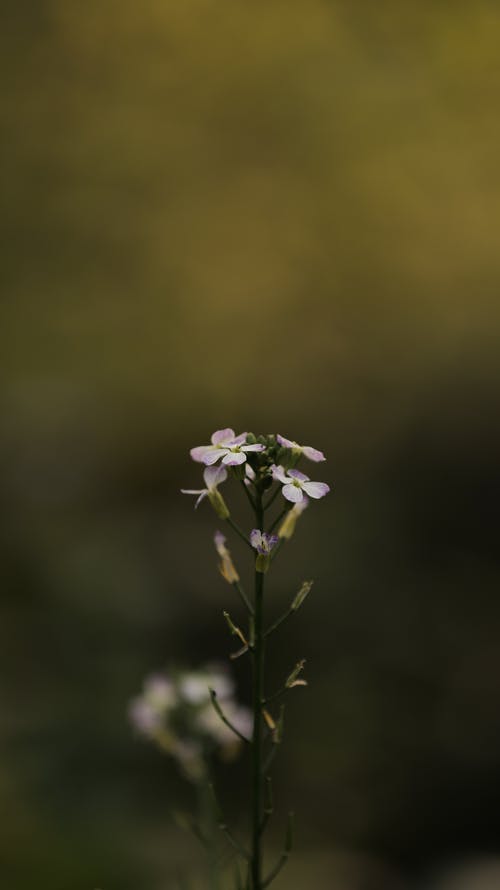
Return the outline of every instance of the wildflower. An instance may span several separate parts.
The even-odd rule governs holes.
[[[216,748],[224,758],[235,754],[241,745],[232,731],[223,723],[213,709],[210,697],[210,688],[215,689],[231,722],[246,737],[250,737],[252,716],[246,708],[240,706],[234,698],[234,683],[224,667],[213,662],[198,670],[175,673],[172,679],[162,674],[153,674],[144,681],[142,694],[131,700],[128,711],[130,720],[139,733],[152,741],[163,751],[175,759],[188,780],[199,782],[207,774],[204,758],[207,742]]]
[[[225,543],[227,538],[219,531],[217,531],[214,536],[214,541],[217,552],[221,559],[219,569],[222,575],[230,584],[239,581],[239,576],[237,572],[228,549]]]
[[[277,535],[270,535],[257,529],[253,529],[250,535],[250,542],[253,548],[257,550],[257,556],[255,564],[256,571],[266,573],[270,564],[270,557],[273,547],[277,544],[279,539]]]
[[[204,463],[207,465],[212,465],[222,458],[222,463],[229,466],[235,466],[246,462],[246,452],[259,452],[265,450],[265,446],[257,443],[253,444],[246,444],[247,433],[243,433],[237,436],[231,428],[228,428],[214,432],[211,438],[211,445],[199,446],[191,449],[190,453],[193,460]]]
[[[283,484],[282,495],[289,501],[293,503],[300,503],[304,498],[304,492],[312,498],[317,499],[324,497],[330,490],[329,486],[325,483],[310,481],[309,477],[297,470],[293,469],[289,470],[287,474],[283,467],[274,465],[272,468],[273,478]]]
[[[308,459],[315,462],[320,462],[326,459],[322,452],[310,446],[300,446],[297,442],[288,439],[277,433],[276,438],[278,443],[284,448],[291,449],[296,455],[298,457],[303,454]]]
[[[309,503],[309,500],[305,495],[300,502],[295,503],[293,507],[287,512],[278,530],[278,536],[282,539],[289,540],[293,535],[297,521],[300,516],[307,507]]]
[[[262,555],[269,555],[271,551],[278,541],[278,535],[270,535],[257,529],[253,529],[250,535],[250,544]]]
[[[217,514],[221,519],[227,519],[230,514],[226,504],[222,496],[218,490],[218,486],[227,479],[227,470],[223,467],[213,467],[209,466],[204,470],[203,477],[207,487],[200,490],[187,490],[181,489],[182,493],[194,495],[199,495],[195,504],[195,510],[205,497],[208,497],[213,508]]]

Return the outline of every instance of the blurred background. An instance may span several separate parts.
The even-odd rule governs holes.
[[[277,616],[303,577],[317,580],[300,617],[282,631],[268,665],[272,686],[298,657],[306,657],[309,686],[290,699],[286,739],[274,773],[278,806],[270,843],[278,852],[287,808],[297,812],[296,854],[275,888],[331,890],[492,890],[500,885],[500,611],[497,545],[499,419],[496,401],[499,380],[500,10],[496,1],[294,0],[247,3],[236,0],[86,0],[18,0],[4,5],[2,31],[2,299],[0,308],[2,532],[0,634],[2,708],[0,714],[1,885],[9,890],[168,890],[180,871],[204,887],[197,843],[175,826],[172,809],[190,806],[192,793],[170,761],[133,735],[125,712],[146,674],[174,663],[194,666],[232,650],[220,611],[240,608],[217,572],[212,537],[218,521],[205,503],[195,515],[179,487],[199,488],[200,471],[187,454],[219,427],[276,432],[324,450],[328,458],[315,475],[333,485],[333,494],[310,509],[269,586],[268,615]],[[245,826],[245,761],[219,770],[220,795],[237,825]],[[241,700],[248,695],[247,664],[235,667]],[[234,543],[243,574],[246,554]]]

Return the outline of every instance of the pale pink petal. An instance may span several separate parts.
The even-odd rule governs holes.
[[[213,433],[211,440],[212,444],[216,446],[230,442],[234,439],[235,433],[231,428],[224,428],[226,429],[219,430]]]
[[[314,462],[318,462],[326,460],[324,453],[310,446],[303,446],[302,451],[305,457]]]
[[[208,488],[213,488],[217,486],[227,479],[227,471],[220,465],[218,466],[207,466],[203,474],[204,481]]]
[[[247,436],[247,432],[244,432],[235,437],[231,440],[231,444],[234,445],[241,445],[245,443],[246,441]]]
[[[305,496],[304,496],[302,501],[296,504],[295,510],[299,516],[308,506],[309,504],[309,499]]]
[[[256,475],[249,463],[246,463],[245,469],[245,473],[249,480],[253,482],[255,480],[256,476]]]
[[[291,448],[296,447],[296,443],[284,437],[279,434],[277,434],[276,438],[279,444],[283,447],[287,448]]]
[[[225,554],[226,550],[225,546],[226,538],[223,533],[217,530],[214,535],[214,543],[217,551],[220,556],[222,556]]]
[[[303,482],[303,487],[306,492],[311,498],[316,499],[322,498],[324,496],[330,491],[330,487],[326,483],[316,482]]]
[[[222,463],[229,466],[238,465],[243,464],[246,460],[246,456],[242,451],[237,452],[227,451],[223,459]]]
[[[272,465],[271,470],[274,479],[281,482],[281,483],[285,484],[289,482],[289,478],[286,473],[282,466]]]
[[[253,529],[251,532],[249,537],[251,545],[256,549],[262,545],[262,535],[261,531],[257,529]]]
[[[300,471],[299,471],[295,469],[291,469],[290,471],[289,469],[289,476],[290,476],[299,480],[303,482],[309,481],[309,477]]]
[[[207,452],[212,450],[211,446],[199,446],[190,450],[190,455],[193,460],[197,462],[203,462],[204,457]]]
[[[195,510],[203,500],[208,494],[208,490],[203,490],[200,494],[195,504]]]
[[[303,500],[303,493],[301,489],[292,484],[287,484],[283,486],[282,492],[283,496],[289,501],[293,503],[297,503]]]
[[[248,445],[243,445],[241,446],[241,450],[247,452],[260,452],[264,450],[265,450],[265,446],[261,444],[252,444]]]
[[[192,495],[198,495],[202,493],[206,489],[198,490],[190,490],[180,489],[181,493]]]
[[[215,463],[220,457],[227,452],[223,449],[216,448],[209,451],[205,453],[202,460],[205,465],[209,466]]]

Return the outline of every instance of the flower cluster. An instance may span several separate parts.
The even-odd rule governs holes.
[[[236,702],[234,698],[234,684],[226,671],[218,665],[209,665],[197,671],[175,672],[168,675],[161,673],[152,675],[145,679],[142,693],[130,702],[129,717],[136,730],[142,735],[152,740],[177,761],[186,777],[197,782],[204,774],[205,767],[204,758],[209,751],[215,749],[224,757],[231,757],[238,750],[240,743],[234,732],[223,723],[212,705],[209,689],[213,689],[227,717],[243,736],[250,737],[252,730],[252,716],[250,711]]]
[[[180,489],[183,493],[197,496],[195,508],[207,497],[219,518],[230,519],[230,511],[217,487],[228,479],[228,469],[238,479],[243,481],[251,498],[252,492],[265,493],[276,481],[281,487],[281,492],[286,502],[306,505],[308,495],[311,499],[320,499],[330,491],[329,484],[313,481],[295,467],[302,457],[317,463],[326,460],[323,452],[308,445],[302,445],[279,434],[256,436],[252,433],[242,433],[237,436],[232,428],[226,428],[213,433],[210,444],[194,447],[190,453],[194,461],[205,465],[204,475],[205,489]],[[290,522],[283,538],[289,537]],[[297,511],[294,518],[301,514]]]

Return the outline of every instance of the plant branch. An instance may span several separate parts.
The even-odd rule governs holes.
[[[256,504],[253,497],[252,496],[247,485],[246,485],[244,480],[241,480],[241,484],[249,501],[252,508],[255,512],[256,506]]]
[[[284,613],[266,630],[264,635],[266,638],[269,636],[285,622],[296,610],[292,609],[292,607],[288,607],[290,608]]]
[[[220,706],[218,702],[216,693],[214,689],[209,689],[210,697],[211,702],[214,708],[219,717],[226,726],[238,737],[245,743],[250,744],[250,740],[245,737],[228,719],[225,715]]]
[[[254,612],[253,607],[244,591],[242,586],[239,581],[234,581],[233,586],[238,593],[243,603],[248,610],[249,614],[253,616]]]
[[[272,883],[288,860],[291,851],[292,845],[293,817],[293,813],[289,813],[288,817],[288,821],[284,848],[281,856],[276,865],[265,879],[261,885],[263,890]]]
[[[253,553],[253,549],[249,539],[238,525],[234,521],[229,515],[226,520],[227,522],[239,536],[239,537],[249,546]]]
[[[273,794],[271,777],[266,775],[266,799],[264,809],[264,815],[262,820],[260,828],[260,833],[263,834],[268,822],[270,817],[274,812]]]
[[[281,485],[277,485],[274,491],[270,497],[265,505],[264,509],[266,510],[269,509],[272,504],[282,489]]]
[[[250,855],[238,841],[234,837],[228,827],[225,820],[212,783],[209,783],[209,789],[212,796],[215,809],[218,828],[223,832],[231,845],[245,861],[250,862]]]

